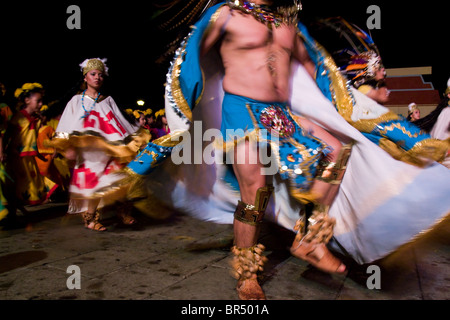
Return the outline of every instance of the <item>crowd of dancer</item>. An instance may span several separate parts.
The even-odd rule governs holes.
[[[169,132],[163,109],[154,114],[150,108],[144,111],[128,109],[124,112],[117,106],[112,98],[99,92],[108,70],[104,59],[88,59],[81,65],[83,78],[83,82],[78,93],[70,100],[64,108],[59,108],[56,101],[44,105],[45,90],[41,83],[26,83],[14,91],[15,104],[11,108],[6,101],[6,88],[2,83],[1,122],[1,142],[0,146],[1,166],[1,202],[0,219],[6,225],[13,225],[16,221],[16,213],[18,209],[28,215],[27,206],[39,205],[54,201],[69,202],[69,213],[82,213],[87,228],[98,230],[106,230],[98,221],[97,201],[89,200],[89,191],[110,184],[107,178],[107,174],[118,169],[137,155],[138,148],[149,141]],[[118,155],[113,145],[124,139],[131,139],[130,134],[137,134],[132,140],[137,145],[130,145],[131,141],[126,141],[129,147],[121,147]],[[118,214],[124,224],[132,224],[136,221],[124,210],[119,210]],[[63,148],[56,141],[62,131],[77,136],[70,139],[64,138]]]
[[[39,83],[26,84],[17,90],[21,108],[10,120],[11,112],[5,112],[4,123],[13,129],[7,152],[11,169],[5,168],[3,181],[16,180],[15,198],[24,203],[41,203],[49,198],[60,182],[70,191],[69,213],[80,213],[87,229],[106,231],[100,220],[99,208],[111,202],[118,202],[117,213],[123,224],[136,223],[130,213],[133,206],[153,216],[158,215],[152,202],[185,212],[203,220],[234,224],[233,268],[239,299],[266,299],[257,278],[267,259],[258,237],[261,224],[266,218],[296,233],[290,250],[292,255],[327,273],[345,273],[347,268],[331,251],[337,251],[350,257],[359,263],[366,263],[382,258],[444,219],[450,211],[448,158],[450,145],[448,117],[450,90],[427,123],[428,127],[394,113],[384,106],[389,96],[385,81],[386,73],[378,50],[370,37],[357,27],[340,18],[321,21],[316,30],[309,30],[297,19],[301,5],[295,1],[259,1],[227,1],[208,8],[177,50],[167,75],[165,110],[157,111],[155,120],[145,112],[121,110],[111,96],[103,95],[101,89],[109,70],[104,59],[87,59],[80,65],[84,81],[80,92],[68,102],[56,125],[52,125],[43,117],[34,117],[42,108],[43,88]],[[174,151],[194,149],[196,142],[185,138],[187,133],[196,138],[194,121],[201,121],[203,132],[211,128],[220,129],[223,138],[214,142],[215,163],[176,163],[167,160]],[[70,183],[61,182],[66,176],[59,170],[61,178],[57,179],[37,164],[48,163],[58,154],[71,164]],[[323,28],[347,32],[347,38],[356,37],[352,45],[334,50],[321,35]],[[265,148],[278,169],[276,174],[265,174],[265,163],[253,155]],[[445,133],[438,136],[430,134],[436,130],[434,123]],[[209,147],[202,143],[202,151]]]

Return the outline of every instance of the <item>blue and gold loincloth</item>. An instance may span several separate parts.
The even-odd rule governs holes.
[[[263,102],[229,93],[225,93],[222,105],[222,119],[221,132],[228,151],[231,146],[246,138],[251,138],[259,143],[267,143],[275,154],[278,168],[278,172],[283,180],[289,179],[290,186],[298,192],[308,191],[313,181],[319,161],[331,151],[329,146],[323,141],[312,135],[299,125],[290,112],[286,103],[275,102],[271,103]]]

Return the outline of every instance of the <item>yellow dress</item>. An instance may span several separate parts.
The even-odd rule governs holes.
[[[37,130],[39,126],[39,121],[24,110],[21,110],[14,115],[9,125],[11,132],[11,140],[8,147],[7,171],[12,175],[15,183],[15,195],[19,202],[25,205],[35,205],[40,204],[49,198],[51,194],[55,191],[58,185],[46,177],[41,175],[37,164],[35,158],[38,154],[37,143]]]

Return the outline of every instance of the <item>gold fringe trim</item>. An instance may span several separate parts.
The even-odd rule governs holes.
[[[110,204],[118,200],[127,200],[134,201],[142,199],[148,196],[146,185],[146,177],[133,172],[132,170],[127,167],[122,169],[115,172],[124,177],[109,186],[97,191],[92,197],[95,198],[101,198],[105,203]]]
[[[117,182],[112,185],[99,190],[90,196],[86,196],[81,194],[75,193],[70,193],[71,200],[97,200],[101,199],[104,206],[110,205],[118,201],[122,202],[127,200],[127,197],[129,189],[129,185],[124,184],[120,184],[120,182]]]
[[[450,149],[450,137],[444,140],[440,140],[443,141],[447,144],[448,149]]]
[[[179,144],[180,143],[179,138],[181,136],[188,131],[175,131],[161,137],[152,141],[152,143],[160,146],[167,147],[173,147]],[[177,138],[176,140],[173,138]]]
[[[104,206],[111,205],[117,202],[117,201],[122,202],[126,201],[131,202],[134,207],[146,215],[154,219],[165,219],[172,215],[174,211],[170,208],[156,196],[149,191],[146,185],[146,176],[142,176],[133,172],[127,167],[116,172],[124,175],[124,178],[109,186],[98,191],[91,197],[89,199],[102,199]],[[83,199],[87,199],[86,197],[78,197]],[[75,194],[73,198],[77,198]]]
[[[148,194],[146,184],[146,176],[139,175],[127,167],[123,169],[123,172],[127,174],[127,177],[121,180],[121,184],[128,186],[128,193],[127,197],[129,200],[133,200],[145,198]]]
[[[347,85],[347,81],[346,79],[339,70],[335,63],[333,59],[328,53],[320,44],[316,43],[319,50],[323,53],[324,57],[324,64],[327,69],[328,75],[332,85],[330,89],[331,90],[334,103],[339,113],[347,121],[351,122],[351,118],[353,111],[353,99],[348,90]]]
[[[253,131],[247,133],[246,132],[244,136],[240,137],[235,136],[233,140],[234,141],[229,141],[227,142],[222,138],[215,139],[213,143],[214,148],[218,149],[219,150],[223,150],[224,153],[228,153],[229,151],[233,149],[240,144],[246,141],[253,143],[264,142],[270,142],[266,139],[262,139],[260,136],[259,131],[258,129],[254,129]]]
[[[407,151],[406,151],[393,142],[385,138],[381,138],[379,144],[380,147],[391,155],[394,159],[402,161],[406,163],[420,167],[424,167],[428,165],[431,160],[442,162],[445,158],[447,154],[449,148],[449,144],[445,141],[440,140],[432,138],[421,141],[417,143],[414,147]]]
[[[76,148],[94,148],[102,150],[108,155],[117,159],[123,163],[126,163],[132,160],[137,154],[142,146],[148,143],[150,139],[150,134],[143,130],[137,134],[133,135],[130,142],[125,145],[117,145],[110,142],[102,137],[89,134],[81,135],[70,135],[68,139],[56,138],[44,141],[44,146],[55,148],[64,155],[66,150],[71,147]]]
[[[390,121],[399,120],[401,120],[400,116],[391,111],[390,111],[377,118],[373,119],[362,119],[355,121],[351,121],[351,120],[348,122],[358,130],[362,132],[371,133],[375,128],[378,124]]]

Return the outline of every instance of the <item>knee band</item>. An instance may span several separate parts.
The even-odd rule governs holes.
[[[234,218],[239,221],[251,225],[257,225],[261,223],[264,217],[265,212],[270,199],[270,197],[273,191],[273,185],[267,185],[266,187],[258,188],[255,203],[254,205],[250,205],[243,202],[239,201],[236,209],[234,214]]]

